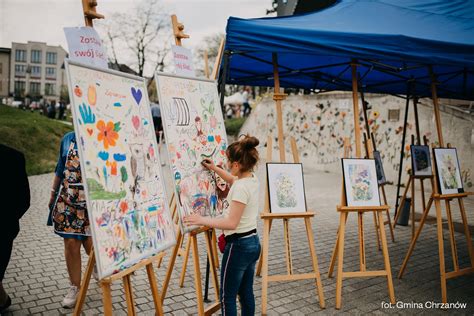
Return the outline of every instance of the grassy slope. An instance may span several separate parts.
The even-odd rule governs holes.
[[[39,174],[53,171],[56,163],[59,151],[59,144],[62,137],[66,132],[73,130],[73,127],[55,120],[49,119],[36,113],[32,113],[3,105],[0,105],[0,143],[16,149],[24,153],[26,158],[26,166],[28,175]]]

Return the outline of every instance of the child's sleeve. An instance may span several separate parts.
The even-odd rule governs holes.
[[[236,186],[232,195],[232,201],[236,201],[244,204],[247,205],[249,201],[250,197],[250,193],[248,189],[245,185],[242,184],[237,182],[237,183],[233,184],[236,185]]]

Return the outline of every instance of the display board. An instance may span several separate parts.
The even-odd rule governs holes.
[[[437,179],[441,194],[455,194],[464,192],[459,163],[457,155],[457,152],[455,148],[433,148],[435,161]]]
[[[415,176],[431,176],[432,174],[431,159],[429,146],[423,145],[412,145],[410,146],[412,165],[412,174]]]
[[[156,73],[155,78],[159,97],[166,142],[168,150],[171,170],[175,183],[175,189],[178,200],[180,224],[183,232],[189,232],[195,227],[186,227],[182,222],[183,216],[195,213],[211,216],[220,216],[228,204],[226,199],[229,188],[226,183],[215,174],[204,168],[201,164],[202,160],[207,158],[213,160],[216,166],[226,168],[226,162],[227,136],[219,101],[216,83],[212,81],[186,77],[182,77],[161,73]]]
[[[298,213],[307,211],[304,184],[302,163],[267,163],[267,182],[270,200],[270,212],[275,213]]]
[[[91,67],[67,60],[66,65],[75,132],[80,156],[80,161],[94,245],[99,276],[101,278],[108,276],[172,246],[177,242],[167,201],[147,92],[145,79],[118,72]]]
[[[342,159],[344,181],[347,206],[380,206],[380,201],[375,163],[375,159]]]

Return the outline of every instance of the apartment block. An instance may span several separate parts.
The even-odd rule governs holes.
[[[12,43],[10,59],[10,79],[9,90],[11,95],[17,98],[27,98],[31,100],[42,98],[46,101],[60,101],[61,91],[67,85],[65,76],[64,65],[64,60],[67,56],[67,52],[60,46],[50,46],[45,43],[28,41],[27,43]]]

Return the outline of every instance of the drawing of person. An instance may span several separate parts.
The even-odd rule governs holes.
[[[204,132],[203,131],[201,118],[198,115],[195,119],[195,124],[197,131],[197,138],[200,143],[205,146],[207,142],[207,138]]]

